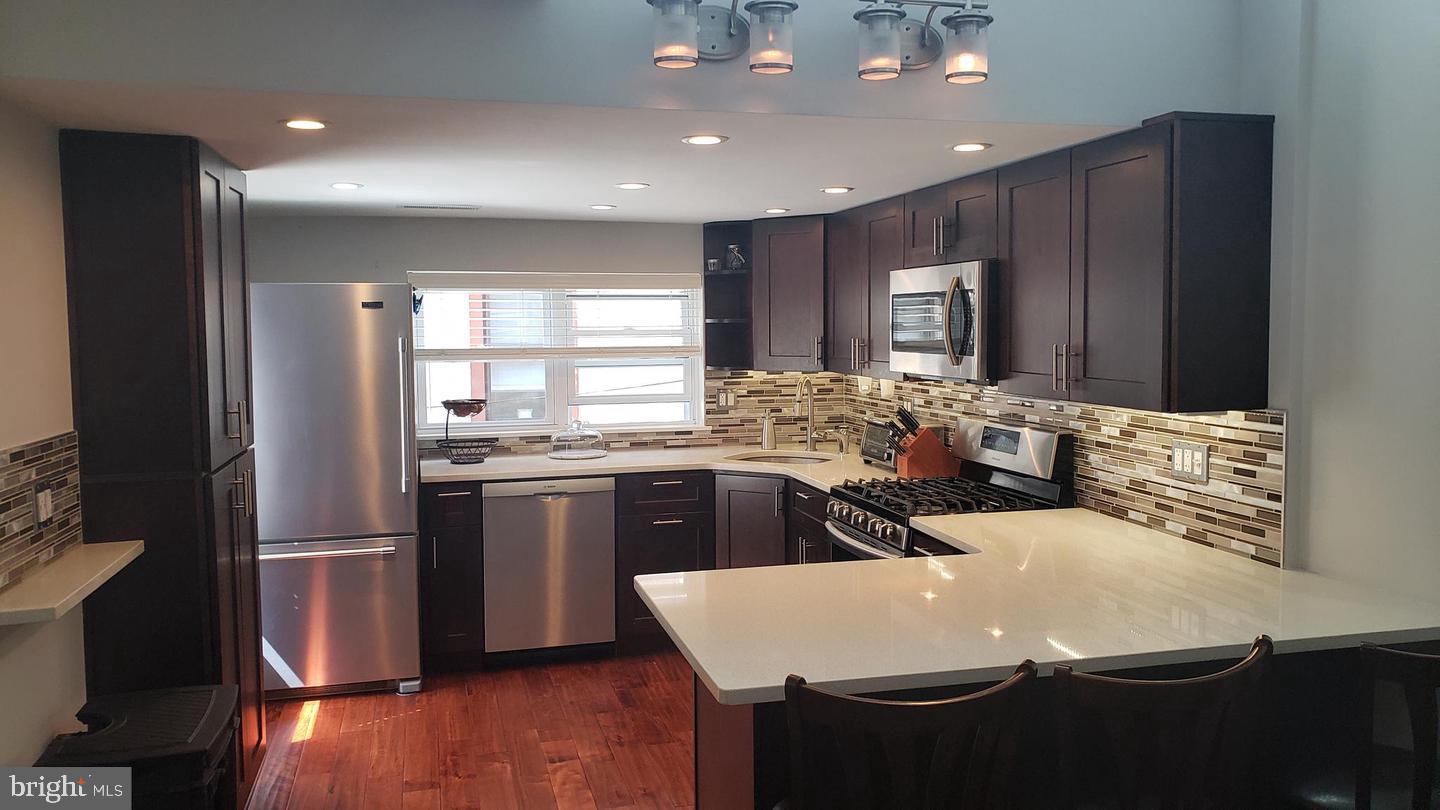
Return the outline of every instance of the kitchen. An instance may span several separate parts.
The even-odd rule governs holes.
[[[1407,94],[1440,86],[1422,47],[1440,25],[1428,4],[1398,3],[1359,35],[1323,0],[1187,7],[1118,2],[1098,13],[997,3],[752,3],[747,10],[666,0],[582,16],[578,0],[431,9],[412,20],[370,3],[338,25],[320,10],[181,9],[148,0],[110,6],[0,4],[0,146],[5,171],[7,378],[0,430],[0,683],[6,684],[4,766],[129,764],[138,790],[159,789],[139,758],[96,759],[104,734],[55,737],[204,693],[214,740],[190,789],[205,806],[839,806],[795,767],[804,701],[868,694],[901,711],[925,701],[1026,712],[1017,752],[986,770],[1031,792],[989,805],[1054,806],[1062,790],[1096,790],[1068,766],[1065,691],[1121,674],[1159,684],[1224,672],[1232,685],[1263,668],[1260,729],[1156,733],[1149,756],[1133,751],[1079,772],[1147,772],[1163,796],[1207,770],[1160,744],[1258,751],[1231,806],[1350,806],[1361,765],[1375,761],[1375,806],[1407,806],[1415,758],[1403,700],[1382,688],[1370,747],[1351,744],[1372,644],[1434,654],[1440,626],[1433,586],[1440,559],[1427,496],[1440,476],[1435,432],[1415,403],[1433,395],[1433,265],[1434,162],[1405,139],[1438,123]],[[392,61],[366,66],[348,48],[384,36]],[[852,807],[907,803],[894,786],[847,797]],[[833,776],[845,746],[804,766]],[[851,768],[897,779],[905,764]]]

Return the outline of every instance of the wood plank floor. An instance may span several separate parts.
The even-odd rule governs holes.
[[[428,677],[419,695],[371,694],[269,703],[269,751],[249,806],[253,810],[309,810],[316,808],[668,808],[693,806],[692,672],[681,656],[673,653]]]

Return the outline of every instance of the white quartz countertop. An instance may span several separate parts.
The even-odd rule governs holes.
[[[1364,640],[1387,643],[1440,638],[1440,606],[1303,572],[1281,570],[1084,509],[928,517],[914,521],[926,534],[978,553],[945,557],[834,563],[639,576],[635,587],[713,695],[724,705],[782,701],[785,676],[795,672],[816,685],[853,693],[999,680],[1026,658],[1036,661],[1045,675],[1059,662],[1092,671],[1242,656],[1257,635],[1270,634],[1279,653],[1347,647]]]
[[[0,593],[0,626],[33,623],[56,620],[67,613],[142,553],[144,545],[141,540],[77,544],[26,576],[12,587]]]
[[[420,462],[421,480],[425,483],[510,480],[561,477],[599,476],[616,474],[692,470],[769,474],[785,476],[825,491],[847,479],[860,479],[894,475],[893,471],[864,464],[856,453],[840,456],[830,451],[837,459],[819,463],[799,465],[730,460],[726,456],[762,451],[756,446],[731,445],[719,447],[672,448],[653,450],[617,450],[602,458],[586,460],[555,460],[542,453],[493,456],[480,464],[456,465],[442,459],[425,459]],[[775,452],[796,451],[799,446],[785,445]]]

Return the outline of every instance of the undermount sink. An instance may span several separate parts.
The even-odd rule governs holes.
[[[727,460],[801,465],[822,463],[840,458],[834,454],[805,451],[762,450],[738,453],[727,456]]]

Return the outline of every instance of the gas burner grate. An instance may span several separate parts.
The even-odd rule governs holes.
[[[990,484],[957,477],[902,479],[891,478],[856,481],[847,480],[838,488],[866,501],[908,517],[918,516],[1051,508],[1052,504]]]

